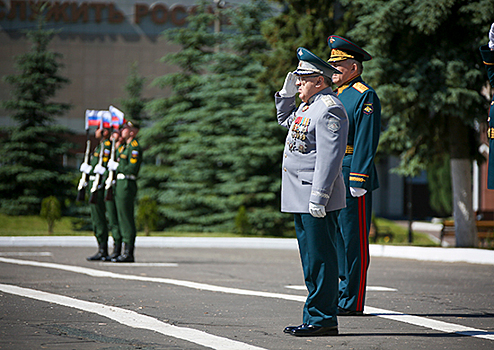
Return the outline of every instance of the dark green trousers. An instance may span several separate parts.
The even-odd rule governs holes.
[[[137,185],[135,180],[126,179],[116,180],[115,197],[115,201],[117,213],[120,232],[123,243],[124,243],[133,247],[135,243],[136,235],[136,228],[134,214],[135,199],[137,192]]]
[[[110,201],[105,201],[106,210],[108,218],[109,227],[109,231],[110,231],[114,241],[115,245],[121,244],[122,242],[122,238],[119,227],[117,210],[116,207],[115,201],[114,199]]]
[[[336,240],[338,228],[337,221],[338,211],[328,212],[325,218],[315,218],[308,214],[294,214],[295,226],[305,281],[308,291],[308,295],[303,310],[303,323],[316,326],[329,327],[337,325],[338,281],[338,263],[336,249]]]
[[[352,197],[348,186],[349,168],[343,167],[343,174],[347,185],[346,208],[342,209],[339,215],[339,220],[340,232],[337,243],[338,259],[340,273],[339,274],[340,281],[339,286],[339,307],[349,310],[356,311],[364,311],[367,280],[367,273],[370,261],[369,250],[369,234],[372,217],[372,192],[367,192],[363,197]]]
[[[107,243],[108,239],[108,227],[106,217],[106,210],[104,198],[105,197],[104,190],[98,190],[95,194],[97,200],[97,204],[89,204],[90,206],[91,220],[93,228],[93,231],[99,245],[100,244]],[[91,188],[92,184],[91,181],[88,187]]]

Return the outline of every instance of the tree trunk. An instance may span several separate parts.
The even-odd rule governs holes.
[[[471,161],[469,156],[470,144],[468,134],[468,126],[464,125],[459,117],[452,117],[448,119],[449,129],[449,143],[451,159],[451,174],[453,197],[453,212],[455,224],[456,247],[477,247],[477,232],[472,202],[472,176]]]
[[[471,163],[469,159],[451,159],[451,169],[453,196],[453,210],[455,223],[456,241],[456,247],[477,247],[477,232],[473,210],[472,201],[472,184]]]

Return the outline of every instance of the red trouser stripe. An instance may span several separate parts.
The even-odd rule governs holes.
[[[358,198],[358,212],[359,226],[360,248],[360,260],[361,264],[360,269],[360,275],[359,290],[356,311],[363,311],[364,300],[365,296],[365,290],[366,282],[368,253],[367,248],[367,232],[366,216],[365,195]]]

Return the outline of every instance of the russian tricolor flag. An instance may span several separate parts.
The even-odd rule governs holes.
[[[110,104],[109,109],[109,110],[111,114],[111,124],[114,129],[117,129],[126,122],[125,118],[124,117],[124,113],[117,108],[111,105]]]
[[[86,110],[85,116],[86,126],[86,130],[88,130],[90,126],[95,126],[101,128],[110,128],[111,122],[111,115],[109,111],[103,110]]]

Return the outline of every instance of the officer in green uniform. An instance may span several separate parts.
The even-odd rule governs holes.
[[[116,174],[114,171],[113,183],[111,188],[107,190],[105,200],[105,205],[108,218],[109,227],[114,243],[114,247],[113,252],[109,255],[110,259],[118,257],[121,253],[122,242],[122,238],[119,227],[118,220],[117,212],[115,202],[115,192]],[[114,152],[114,161],[119,158],[119,154],[118,150],[122,142],[119,131],[118,129],[113,129],[110,139],[112,143],[112,152]],[[112,160],[111,158],[108,163],[109,168],[112,161]],[[106,181],[112,180],[109,176]],[[110,170],[108,169],[107,175]]]
[[[136,234],[136,229],[134,215],[134,207],[137,190],[137,186],[136,182],[142,159],[142,153],[141,146],[136,138],[139,128],[133,123],[129,121],[122,126],[121,134],[125,146],[121,146],[119,150],[119,161],[116,169],[117,175],[115,200],[120,231],[124,245],[124,249],[121,255],[111,260],[113,262],[134,262],[134,253]]]
[[[488,170],[488,174],[487,185],[488,189],[494,190],[494,96],[493,96],[490,107],[488,118],[488,129],[487,134],[489,142],[489,151]],[[480,50],[483,61],[487,70],[489,80],[492,87],[494,88],[494,23],[493,23],[489,32],[489,41],[488,45],[481,46]]]
[[[328,44],[331,49],[331,55],[328,62],[343,74],[333,74],[332,80],[337,87],[337,95],[347,111],[349,122],[348,142],[342,169],[346,187],[346,207],[341,210],[338,220],[341,234],[337,243],[338,263],[340,274],[338,316],[362,315],[364,308],[368,266],[370,261],[368,239],[372,214],[372,191],[379,187],[374,160],[379,141],[380,131],[381,105],[376,92],[367,84],[363,80],[361,76],[363,69],[362,62],[370,60],[371,56],[365,51],[347,39],[335,35],[328,37]]]
[[[90,195],[90,210],[93,229],[98,245],[98,252],[94,255],[87,258],[88,261],[100,260],[105,261],[109,261],[108,250],[108,227],[106,218],[105,197],[104,184],[107,175],[106,166],[110,156],[111,146],[109,139],[110,130],[105,128],[98,128],[95,132],[95,136],[97,140],[101,140],[94,152],[90,164],[92,168],[88,188],[92,189],[98,173],[100,179],[98,189]],[[103,162],[100,165],[100,156]]]

